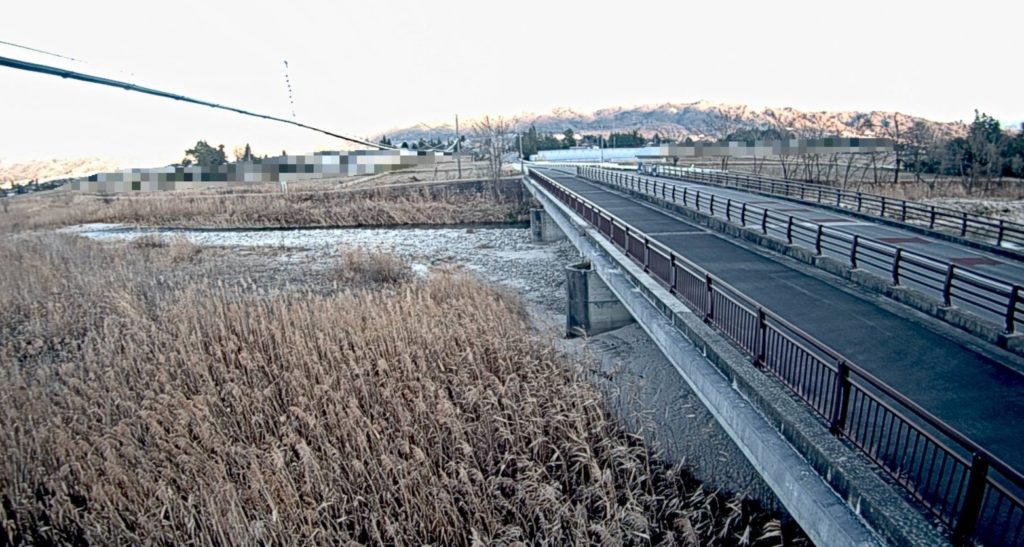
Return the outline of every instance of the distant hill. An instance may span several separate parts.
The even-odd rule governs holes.
[[[878,111],[862,112],[807,112],[788,107],[757,110],[746,106],[699,101],[692,103],[669,103],[631,107],[612,107],[589,112],[581,112],[567,108],[558,108],[547,114],[523,114],[515,117],[521,126],[535,125],[540,132],[558,133],[570,128],[578,133],[593,134],[604,134],[637,130],[649,138],[658,132],[663,138],[682,140],[689,137],[695,140],[707,139],[716,140],[732,133],[747,129],[785,129],[801,137],[840,136],[857,137],[891,137],[897,115],[901,132],[909,129],[916,121],[925,124],[938,137],[963,136],[967,131],[967,125],[960,122],[945,123],[889,112]],[[453,126],[446,124],[435,126],[420,124],[410,127],[393,129],[385,133],[394,142],[455,136]],[[475,121],[467,120],[462,126],[464,133],[469,133]]]
[[[111,160],[100,158],[79,158],[75,159],[62,159],[40,160],[18,163],[10,163],[0,158],[0,188],[10,187],[12,182],[20,184],[33,180],[44,182],[51,179],[84,176],[99,172],[112,171],[122,168],[119,164]]]

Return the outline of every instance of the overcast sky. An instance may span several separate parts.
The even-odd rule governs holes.
[[[943,121],[971,120],[975,107],[1005,121],[1024,120],[1019,25],[1024,18],[1024,2],[976,0],[969,3],[873,1],[841,2],[729,1],[561,2],[287,1],[50,2],[6,1],[0,17],[0,41],[22,44],[88,61],[77,63],[0,45],[0,55],[107,76],[268,114],[291,117],[282,61],[288,60],[298,120],[333,131],[376,138],[388,128],[484,115],[548,111],[559,106],[585,110],[603,107],[700,100],[816,110],[893,110]],[[184,150],[200,138],[232,147],[249,142],[256,153],[302,152],[339,146],[328,137],[271,122],[96,85],[0,68],[0,159],[13,160],[101,156],[136,165],[166,164],[180,159]]]

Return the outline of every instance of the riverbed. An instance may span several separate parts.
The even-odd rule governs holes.
[[[410,263],[415,271],[425,275],[437,268],[464,268],[491,282],[513,289],[529,303],[541,307],[547,314],[563,313],[565,308],[565,266],[578,260],[578,253],[568,241],[549,243],[532,243],[529,228],[501,226],[417,228],[357,228],[258,230],[199,230],[133,227],[116,224],[84,224],[61,230],[99,241],[114,242],[156,237],[166,241],[183,239],[199,247],[226,250],[242,257],[258,256],[283,270],[330,268],[345,249],[359,248],[391,253]]]
[[[641,434],[668,462],[684,461],[695,476],[714,488],[745,492],[770,507],[780,509],[778,502],[679,375],[640,326],[635,324],[587,338],[565,339],[566,280],[565,267],[579,261],[579,253],[568,240],[544,243],[532,242],[528,228],[495,226],[479,227],[296,229],[278,230],[199,230],[131,227],[114,224],[88,224],[62,230],[102,242],[128,242],[145,236],[170,241],[180,238],[220,256],[225,270],[235,270],[236,275],[267,289],[299,279],[304,287],[322,283],[342,252],[355,247],[391,253],[406,260],[422,276],[441,269],[467,269],[487,281],[513,290],[523,298],[535,329],[560,350],[579,358],[584,367],[583,372],[605,396],[605,401],[631,431]]]

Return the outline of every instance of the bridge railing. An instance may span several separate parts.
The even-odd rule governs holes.
[[[574,167],[582,177],[655,197],[709,214],[723,216],[728,221],[783,238],[790,244],[799,243],[814,250],[817,255],[824,255],[843,260],[853,268],[868,266],[886,273],[894,286],[910,285],[942,302],[946,307],[956,305],[997,324],[1007,335],[1019,332],[1024,326],[1024,291],[1018,282],[998,278],[958,264],[940,260],[894,245],[801,219],[763,207],[728,198],[724,199],[710,192],[684,187],[651,178],[586,166]]]
[[[777,378],[817,413],[833,433],[846,438],[947,526],[958,543],[976,542],[989,545],[1018,545],[1024,538],[1024,475],[847,358],[704,269],[547,176],[531,169],[528,176],[584,219],[684,303],[751,356],[754,364]]]
[[[973,214],[951,208],[814,184],[772,178],[751,174],[701,169],[687,169],[674,166],[657,165],[658,175],[672,178],[781,196],[837,207],[880,218],[921,227],[990,245],[1020,249],[1024,246],[1024,224],[996,218]]]

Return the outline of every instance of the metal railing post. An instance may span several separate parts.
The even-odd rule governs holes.
[[[757,312],[757,318],[758,326],[756,334],[757,339],[755,343],[757,350],[754,361],[754,365],[760,368],[765,366],[766,362],[767,336],[767,325],[766,314],[763,308],[758,307]]]
[[[711,323],[713,319],[714,309],[714,305],[712,281],[710,274],[705,274],[705,280],[707,291],[707,300],[706,311],[704,319],[705,323]]]
[[[943,287],[943,297],[944,305],[947,307],[951,306],[951,294],[954,276],[954,272],[956,265],[951,263],[948,267]]]
[[[832,400],[833,404],[830,415],[829,424],[830,432],[835,435],[841,434],[845,425],[848,413],[850,388],[849,375],[849,368],[847,364],[844,360],[840,359],[837,363],[836,376],[833,386]]]
[[[856,257],[859,241],[859,235],[855,234],[853,237],[853,241],[851,246],[850,257],[850,265],[851,269],[857,269],[857,261]]]
[[[677,292],[677,270],[675,262],[675,253],[671,253],[669,257],[670,275],[670,292],[675,293]]]
[[[966,235],[967,229],[967,225],[968,221],[967,214],[968,213],[964,212],[962,214],[962,224],[961,229],[960,236],[963,237]]]
[[[954,544],[965,544],[970,538],[974,530],[981,511],[984,498],[987,475],[989,466],[987,460],[979,454],[973,453],[972,459],[964,502],[961,511],[953,532]]]
[[[899,286],[899,267],[900,261],[902,257],[902,247],[897,247],[892,267],[892,280],[894,285]]]
[[[1005,320],[1006,318],[1005,331],[1008,334],[1013,334],[1015,331],[1015,318],[1017,302],[1020,300],[1021,286],[1016,285],[1011,288]]]

